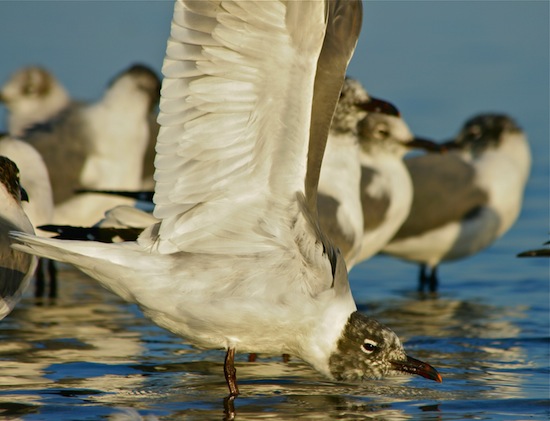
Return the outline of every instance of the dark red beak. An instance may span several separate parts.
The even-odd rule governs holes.
[[[430,365],[414,358],[407,356],[407,359],[404,361],[392,361],[392,364],[395,370],[411,374],[419,375],[425,378],[441,383],[442,379],[441,375],[437,371],[437,370]]]

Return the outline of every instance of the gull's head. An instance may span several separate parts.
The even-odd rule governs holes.
[[[3,196],[13,199],[14,202],[20,204],[22,200],[29,201],[25,190],[21,186],[20,181],[19,170],[16,164],[8,158],[4,156],[0,156],[0,184],[7,194]]]
[[[468,120],[464,125],[455,139],[445,144],[448,149],[459,149],[471,151],[473,155],[479,155],[488,150],[502,147],[509,139],[513,139],[518,136],[523,136],[523,132],[513,119],[506,115],[502,114],[480,114]]]
[[[370,97],[359,81],[346,77],[341,90],[339,99],[332,119],[331,130],[336,133],[356,133],[358,122],[362,120],[369,112],[378,112],[386,114],[397,115],[399,114],[398,110],[391,104],[385,101],[376,98]]]
[[[401,117],[377,112],[369,113],[369,114],[358,123],[358,132],[360,148],[362,153],[369,154],[382,151],[394,155],[399,158],[403,157],[410,149],[415,148],[424,149],[428,151],[440,151],[441,147],[432,141],[414,136],[405,122]]]
[[[51,72],[41,67],[32,66],[22,68],[13,74],[0,90],[0,99],[9,110],[9,125],[10,133],[18,136],[23,134],[24,130],[34,125],[45,121],[55,116],[69,104],[70,99],[65,89]]]
[[[119,74],[109,83],[106,98],[123,106],[127,104],[130,106],[140,106],[145,105],[147,112],[151,111],[158,103],[160,98],[160,91],[161,83],[159,78],[153,70],[146,66],[139,64],[135,64],[130,67]]]
[[[331,355],[329,361],[329,367],[331,374],[336,380],[353,382],[379,378],[400,373],[415,374],[438,382],[442,381],[441,377],[435,369],[428,364],[407,356],[399,339],[393,331],[375,320],[355,311],[350,316],[338,341],[336,350]]]

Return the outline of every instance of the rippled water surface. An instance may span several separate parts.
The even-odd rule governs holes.
[[[416,293],[416,267],[381,256],[355,267],[351,274],[352,289],[360,309],[392,327],[401,337],[409,354],[433,364],[444,378],[441,384],[415,377],[396,377],[357,385],[330,383],[295,358],[285,365],[278,356],[247,363],[245,355],[238,355],[237,367],[241,396],[235,401],[239,419],[300,419],[547,420],[550,416],[549,259],[518,259],[514,255],[548,240],[549,194],[548,133],[548,2],[442,2],[366,2],[363,33],[350,72],[375,94],[396,102],[410,126],[421,135],[443,139],[455,133],[464,120],[480,110],[509,112],[526,129],[533,149],[533,167],[520,220],[502,239],[480,255],[441,267],[441,290],[438,298],[420,298]],[[61,274],[60,297],[54,302],[37,302],[29,295],[0,325],[0,419],[44,420],[161,419],[222,419],[226,387],[223,375],[223,351],[201,352],[149,322],[135,306],[125,304],[80,273],[65,266]],[[0,2],[1,29],[0,50],[6,58],[0,67],[2,82],[19,66],[35,62],[51,68],[78,98],[96,98],[108,79],[134,61],[143,61],[160,70],[172,5],[168,2],[5,2]]]
[[[443,292],[438,298],[421,298],[414,293],[414,269],[380,256],[352,272],[352,282],[361,310],[374,315],[397,331],[410,354],[430,362],[439,369],[444,379],[441,384],[414,377],[397,377],[355,385],[328,382],[297,359],[284,364],[278,358],[261,358],[255,363],[248,363],[244,355],[239,356],[237,365],[241,396],[236,402],[239,419],[341,418],[406,419],[547,419],[549,415],[548,261],[516,259],[503,241],[500,247],[496,246],[484,255],[443,269]],[[104,419],[110,416],[154,416],[160,419],[221,419],[223,412],[222,398],[227,394],[223,374],[223,351],[198,351],[152,324],[133,306],[123,303],[80,273],[65,267],[61,274],[63,289],[56,302],[37,302],[29,296],[0,326],[0,418],[34,420],[73,420]]]

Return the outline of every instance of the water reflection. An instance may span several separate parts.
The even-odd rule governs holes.
[[[514,308],[493,306],[480,302],[471,302],[441,298],[429,298],[407,297],[376,306],[367,305],[373,316],[392,326],[404,340],[410,339],[405,346],[414,354],[415,347],[421,347],[418,356],[440,368],[445,381],[457,382],[470,389],[470,394],[488,399],[501,398],[527,398],[525,383],[529,379],[517,373],[531,366],[520,336],[521,330],[514,320],[525,318],[528,306],[519,306]]]
[[[147,321],[135,307],[122,302],[80,273],[64,267],[62,274],[63,289],[56,302],[36,302],[30,296],[23,300],[20,307],[0,323],[0,417],[16,419],[72,420],[77,419],[160,419],[221,419],[223,414],[223,398],[227,393],[223,372],[224,351],[202,351],[192,347]],[[296,358],[285,364],[276,356],[248,364],[246,355],[238,355],[237,366],[241,395],[235,403],[239,419],[386,419],[390,420],[419,419],[426,420],[447,419],[454,414],[476,413],[469,405],[472,400],[497,402],[515,399],[521,402],[537,397],[542,400],[547,392],[539,373],[547,367],[546,359],[534,360],[529,353],[548,355],[548,338],[525,339],[522,329],[532,313],[528,306],[496,307],[477,300],[463,301],[446,297],[421,299],[415,294],[394,294],[390,299],[367,303],[359,307],[392,327],[406,343],[407,350],[411,355],[428,361],[439,369],[445,381],[436,385],[413,376],[402,376],[370,381],[360,385],[329,382]],[[538,394],[533,395],[533,383],[539,386]]]

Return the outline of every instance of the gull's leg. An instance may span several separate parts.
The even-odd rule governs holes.
[[[44,295],[45,285],[45,281],[44,266],[43,268],[44,263],[45,263],[43,258],[39,258],[37,268],[35,274],[35,298],[40,298]]]
[[[224,366],[224,372],[226,380],[229,390],[229,394],[224,400],[224,404],[225,420],[233,420],[236,414],[234,406],[234,400],[239,394],[237,383],[236,374],[236,370],[234,366],[234,362],[235,348],[229,348],[226,354]]]
[[[428,279],[427,270],[427,266],[426,264],[422,264],[420,265],[419,278],[418,291],[419,293],[423,293],[426,287],[426,286]]]
[[[49,259],[47,262],[48,266],[48,272],[50,281],[49,282],[49,298],[57,298],[57,271],[56,264],[54,260]]]
[[[234,362],[235,348],[229,348],[226,354],[224,366],[224,372],[226,380],[229,390],[229,396],[234,398],[239,395],[239,392],[237,384],[236,375],[236,370],[234,366]]]
[[[438,288],[438,280],[437,271],[438,267],[436,264],[431,270],[431,272],[429,280],[429,288],[431,293],[436,293]]]

